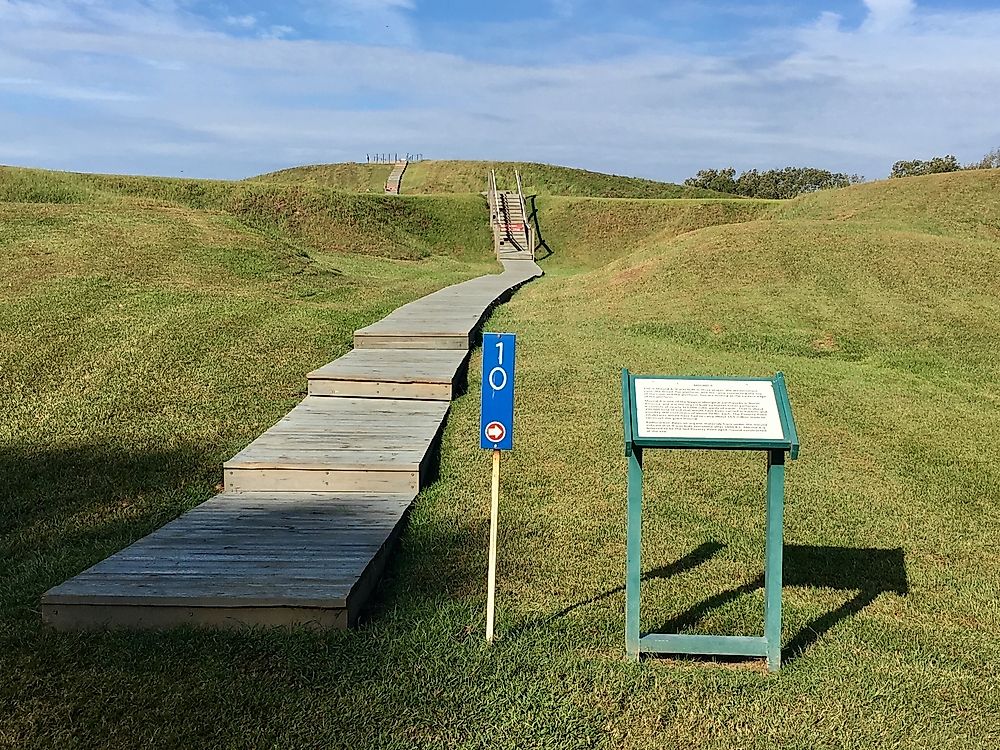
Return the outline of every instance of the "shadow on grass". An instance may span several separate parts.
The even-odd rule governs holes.
[[[536,204],[536,195],[526,196],[526,200],[530,201],[530,208],[527,222],[534,227],[536,240],[536,256],[538,247],[545,249],[545,254],[536,257],[536,260],[543,260],[553,255],[553,252],[546,242],[543,236],[538,216],[538,210]]]
[[[713,541],[703,543],[684,556],[673,562],[646,572],[642,577],[643,581],[669,578],[693,569],[706,562],[724,548],[723,544]],[[534,628],[548,624],[580,608],[609,598],[624,592],[626,587],[623,585],[596,595],[590,598],[570,605],[548,616],[527,622],[510,630],[510,635],[516,635]]]
[[[803,654],[824,634],[842,621],[859,613],[885,592],[904,596],[910,593],[902,548],[885,549],[795,545],[784,545],[783,586],[831,589],[855,592],[853,597],[837,608],[810,621],[785,644],[782,653],[785,663]],[[751,581],[712,595],[647,633],[677,633],[693,628],[713,611],[763,587],[765,577],[761,575]],[[721,543],[710,541],[702,544],[675,562],[643,573],[643,581],[668,578],[695,568],[707,561],[725,547]],[[570,605],[548,616],[527,622],[511,630],[511,636],[551,623],[578,609],[607,599],[626,591],[623,585]]]
[[[855,595],[841,606],[807,623],[783,648],[782,657],[784,664],[801,655],[823,635],[844,619],[857,614],[884,593],[893,593],[903,596],[909,592],[903,549],[856,548],[798,545],[784,545],[783,587],[792,586],[854,591]],[[752,581],[708,597],[679,615],[663,623],[651,633],[677,633],[694,627],[712,611],[764,587],[764,578],[762,574]]]
[[[52,449],[12,446],[0,452],[0,553],[16,575],[7,579],[15,602],[35,601],[44,590],[75,574],[163,524],[206,497],[220,473],[210,447],[190,445],[160,450],[136,449],[94,444]]]
[[[783,662],[787,662],[803,653],[836,624],[858,613],[884,593],[893,593],[903,597],[910,593],[903,549],[857,548],[796,545],[785,545],[784,550],[784,585],[857,591],[855,596],[839,607],[809,622],[784,647],[782,653]]]

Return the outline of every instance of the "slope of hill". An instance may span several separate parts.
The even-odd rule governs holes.
[[[479,193],[487,189],[487,175],[491,169],[496,169],[500,187],[514,187],[514,169],[521,171],[524,190],[528,194],[626,198],[683,198],[732,197],[714,191],[631,177],[611,175],[572,168],[544,164],[515,162],[425,160],[408,165],[403,181],[403,194],[454,193]],[[297,167],[251,178],[256,181],[285,182],[321,185],[349,191],[381,191],[389,167],[385,165],[365,165],[350,163]]]
[[[691,199],[675,200],[579,198],[558,196],[545,196],[529,202],[529,206],[537,209],[540,236],[544,244],[539,253],[553,252],[546,265],[548,273],[573,272],[600,267],[614,259],[631,253],[650,243],[710,226],[741,223],[772,215],[777,202],[748,199]]]
[[[253,181],[287,183],[326,187],[352,192],[367,193],[383,193],[385,182],[392,168],[390,164],[364,164],[353,162],[327,164],[309,165],[291,168],[257,176],[249,179]]]
[[[256,231],[272,234],[283,242],[294,239],[317,251],[371,255],[410,260],[439,255],[473,263],[491,263],[492,243],[486,220],[485,206],[480,196],[412,196],[399,200],[381,195],[358,195],[316,186],[63,173],[0,167],[0,203],[84,204],[107,208],[117,205],[141,208],[167,207],[220,213]]]
[[[1000,550],[1000,259],[998,173],[963,174],[863,186],[783,203],[753,221],[646,239],[636,250],[583,273],[552,276],[520,293],[488,322],[491,329],[518,332],[518,449],[509,457],[501,570],[504,631],[512,693],[529,690],[547,705],[562,705],[595,689],[603,696],[536,731],[550,739],[575,719],[576,739],[629,748],[656,746],[731,747],[736,726],[742,746],[984,747],[998,737],[998,665]],[[778,681],[744,669],[719,669],[686,660],[653,662],[634,672],[622,663],[625,470],[621,440],[620,369],[646,374],[787,376],[803,447],[802,458],[788,467],[784,638],[786,665]],[[643,561],[649,574],[644,584],[643,629],[670,632],[753,634],[761,632],[764,464],[761,455],[648,451]],[[479,375],[474,361],[470,393],[453,408],[445,438],[443,477],[418,508],[396,586],[386,600],[410,602],[413,622],[436,605],[456,627],[480,611],[477,557],[489,507],[482,502],[482,464],[467,436],[477,428]],[[456,722],[502,721],[511,714],[498,706],[484,719],[478,703]],[[471,693],[479,682],[458,680],[454,695]],[[438,589],[443,569],[451,585],[446,595]]]
[[[995,240],[1000,237],[1000,169],[966,171],[861,184],[840,190],[823,191],[782,204],[781,215],[791,218],[798,217],[877,225],[882,228],[944,236],[972,236]]]
[[[0,736],[16,747],[204,746],[496,747],[994,747],[998,731],[1000,544],[1000,257],[999,172],[964,173],[872,184],[783,202],[622,200],[542,195],[536,200],[551,273],[496,310],[486,326],[518,333],[517,449],[503,459],[497,644],[482,645],[489,461],[478,448],[479,357],[471,357],[468,393],[454,403],[445,429],[439,480],[420,497],[369,624],[350,633],[261,632],[58,635],[42,627],[35,608],[41,591],[210,495],[220,461],[286,410],[300,393],[303,371],[344,351],[352,328],[431,287],[492,267],[480,196],[390,199],[344,195],[324,186],[203,183],[0,170],[0,361],[5,412],[0,432],[0,554],[8,563],[0,600]],[[621,366],[645,373],[763,375],[785,371],[803,445],[802,457],[788,466],[783,672],[775,677],[738,662],[679,659],[630,664],[623,659],[624,473],[619,376]],[[644,537],[644,629],[758,635],[762,624],[763,457],[748,453],[648,452]]]

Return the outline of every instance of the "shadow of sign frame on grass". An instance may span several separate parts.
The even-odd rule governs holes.
[[[835,546],[784,544],[784,558],[783,588],[795,587],[851,591],[855,594],[840,606],[811,620],[782,645],[782,662],[787,663],[801,656],[826,633],[839,623],[859,613],[886,592],[904,597],[910,592],[903,548],[862,548]],[[678,633],[694,627],[714,610],[764,587],[764,579],[762,574],[751,581],[711,595],[649,632],[664,633]],[[706,541],[673,562],[643,572],[642,580],[666,579],[694,569],[707,562],[726,547],[718,541]],[[624,593],[625,584],[570,605],[546,617],[515,628],[517,632],[550,623],[578,609]]]
[[[827,632],[840,622],[859,613],[885,592],[906,596],[909,591],[903,548],[861,548],[832,546],[785,544],[784,549],[783,588],[796,587],[852,591],[855,595],[839,607],[811,620],[789,639],[782,647],[782,662],[786,663],[802,655]],[[753,580],[710,596],[680,614],[660,624],[653,632],[674,633],[693,628],[712,611],[764,587],[763,574]]]

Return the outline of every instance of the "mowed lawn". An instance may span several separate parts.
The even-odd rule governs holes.
[[[394,259],[344,257],[341,275],[315,272],[306,285],[269,242],[225,241],[232,217],[212,214],[173,267],[142,254],[172,243],[136,241],[133,277],[95,269],[104,250],[83,251],[75,228],[50,263],[16,263],[27,247],[51,248],[62,229],[45,223],[73,206],[33,208],[36,218],[10,241],[11,207],[0,207],[9,286],[3,298],[4,450],[2,611],[0,619],[0,742],[16,747],[66,747],[925,748],[991,748],[1000,743],[1000,511],[1000,277],[1000,172],[875,184],[755,209],[705,205],[732,225],[705,226],[677,204],[630,208],[621,233],[587,256],[563,245],[582,220],[605,226],[616,202],[538,206],[552,254],[545,262],[552,274],[522,289],[487,325],[518,333],[516,451],[504,459],[497,644],[483,644],[489,459],[478,447],[478,353],[473,354],[469,392],[455,403],[445,432],[439,480],[421,495],[367,623],[355,632],[278,631],[57,634],[41,625],[36,605],[41,592],[212,494],[222,461],[296,401],[306,369],[342,351],[354,326],[430,284],[458,278],[461,266],[433,256],[414,265],[435,271],[411,278]],[[785,665],[773,676],[758,662],[665,658],[626,663],[623,644],[625,490],[619,376],[622,365],[643,373],[786,375],[803,445],[801,460],[789,464],[786,513]],[[644,549],[643,628],[662,631],[755,634],[762,628],[763,455],[651,452],[648,456]],[[85,236],[133,238],[112,211],[106,230]],[[372,281],[395,268],[395,283]],[[256,251],[263,266],[244,268]]]

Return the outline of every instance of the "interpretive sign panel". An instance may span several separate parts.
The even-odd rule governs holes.
[[[754,378],[635,376],[630,374],[623,384],[629,418],[626,424],[626,441],[639,447],[727,449],[782,449],[797,457],[798,442],[783,377],[779,374],[772,378]]]
[[[635,376],[623,369],[622,388],[625,453],[628,460],[628,510],[626,580],[626,653],[637,661],[642,653],[673,653],[753,656],[766,658],[770,670],[781,668],[781,604],[785,454],[797,458],[799,442],[784,379],[780,372],[772,378],[730,378],[658,376]],[[758,636],[707,635],[684,633],[642,633],[640,626],[641,543],[643,492],[643,451],[657,448],[688,449],[761,450],[767,455],[764,635]]]
[[[638,436],[652,438],[704,438],[727,439],[751,438],[777,440],[784,436],[773,386],[770,381],[746,380],[711,380],[652,378],[635,378],[635,384]]]

